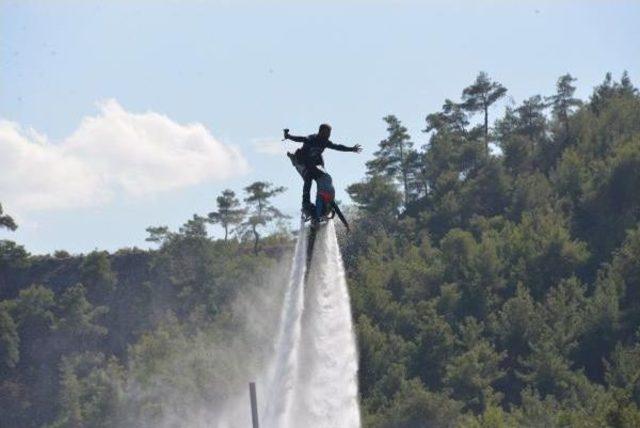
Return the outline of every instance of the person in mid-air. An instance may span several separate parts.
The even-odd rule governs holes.
[[[339,151],[360,153],[362,149],[359,143],[351,147],[333,143],[329,140],[331,132],[331,127],[327,124],[321,124],[318,133],[306,137],[302,136],[296,136],[289,134],[289,129],[284,129],[284,138],[296,142],[303,143],[302,147],[292,154],[287,153],[294,165],[304,180],[302,200],[302,209],[305,214],[309,215],[313,215],[314,206],[310,203],[310,192],[312,181],[320,179],[325,174],[322,153],[324,149],[328,148]]]

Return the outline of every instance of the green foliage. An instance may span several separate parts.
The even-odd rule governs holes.
[[[360,209],[375,217],[385,220],[396,218],[402,197],[393,184],[389,179],[381,176],[371,176],[364,182],[352,184],[347,188],[347,192],[352,199]]]
[[[480,411],[500,402],[501,394],[495,391],[492,385],[504,376],[504,372],[500,369],[500,365],[506,353],[497,353],[492,344],[480,336],[484,326],[472,318],[467,318],[460,325],[459,346],[464,351],[453,357],[447,365],[444,377],[444,384],[452,389],[452,396],[465,403],[465,407],[472,410]]]
[[[14,220],[11,216],[4,214],[2,204],[0,204],[0,228],[4,228],[8,229],[12,231],[15,231],[18,227]]]
[[[55,305],[55,295],[51,290],[45,287],[33,285],[20,291],[17,299],[8,303],[14,318],[21,327],[28,323],[47,330],[53,325],[55,318],[53,310]]]
[[[432,302],[422,301],[416,308],[418,317],[417,331],[414,340],[415,346],[411,351],[410,358],[408,363],[412,374],[419,377],[426,385],[432,388],[442,388],[448,363],[455,354],[457,342],[455,333],[447,321],[447,316],[439,315]]]
[[[211,223],[219,223],[223,228],[225,232],[224,239],[227,241],[230,228],[238,227],[242,222],[246,212],[240,207],[240,203],[232,190],[226,188],[216,200],[218,211],[212,212],[208,214],[208,218]]]
[[[7,369],[14,368],[19,359],[19,338],[16,325],[6,305],[0,305],[0,373],[5,373]]]
[[[0,240],[0,268],[15,268],[26,267],[29,263],[29,253],[25,250],[23,246],[19,245],[12,241],[6,240]]]
[[[485,143],[485,154],[489,156],[488,138],[489,140],[489,121],[488,110],[494,103],[506,95],[507,89],[498,82],[491,81],[487,73],[481,71],[476,78],[475,82],[471,85],[463,90],[462,99],[463,100],[462,107],[463,109],[472,113],[477,112],[482,112],[484,116],[484,121],[483,132]]]
[[[566,74],[559,77],[556,86],[556,94],[545,98],[551,105],[553,114],[558,121],[563,125],[566,131],[568,131],[569,125],[569,117],[575,107],[580,106],[581,104],[580,100],[573,97],[576,88],[572,84],[576,79],[569,74]]]
[[[405,205],[412,197],[410,190],[416,187],[410,180],[413,178],[410,169],[411,163],[416,161],[414,153],[412,149],[413,144],[410,140],[407,130],[395,116],[390,115],[383,118],[387,125],[388,137],[379,143],[379,150],[374,153],[375,158],[367,163],[367,173],[372,176],[381,175],[398,180],[402,185]]]
[[[103,301],[115,290],[117,283],[117,278],[111,267],[111,261],[107,252],[94,251],[88,254],[84,259],[80,267],[81,273],[81,282],[87,286],[90,298],[94,301]]]
[[[519,224],[508,223],[502,232],[504,242],[503,256],[510,267],[507,278],[512,285],[522,281],[536,298],[540,298],[552,286],[561,280],[570,276],[586,262],[589,255],[585,244],[572,238],[563,215],[555,211],[542,211],[525,212]]]
[[[448,418],[454,426],[633,426],[638,417],[636,332],[640,327],[640,282],[640,237],[636,156],[640,146],[640,97],[627,78],[617,84],[608,77],[586,105],[575,98],[574,78],[567,74],[559,79],[556,93],[547,98],[552,116],[546,116],[547,103],[538,94],[511,108],[495,123],[493,137],[503,152],[491,157],[478,151],[478,140],[490,127],[469,128],[469,115],[488,109],[492,89],[498,100],[505,92],[484,76],[464,92],[461,104],[446,100],[441,111],[427,115],[428,144],[414,156],[419,160],[410,166],[413,176],[423,178],[422,193],[402,210],[391,197],[375,201],[371,178],[348,189],[361,210],[351,242],[346,244],[352,297],[360,348],[362,397],[366,426],[448,426],[446,422],[432,423],[428,403],[421,404],[422,414],[396,402],[402,391],[402,403],[416,403],[432,391],[456,404]],[[428,258],[421,257],[421,248],[428,248]]]
[[[77,285],[67,288],[58,299],[58,310],[60,314],[55,325],[56,330],[57,330],[73,339],[83,342],[86,344],[98,338],[107,334],[107,329],[95,322],[106,313],[108,312],[108,308],[104,306],[95,307],[87,300],[85,288],[82,284],[75,284]]]
[[[382,415],[377,417],[368,416],[365,420],[365,426],[376,427],[413,428],[441,427],[445,428],[458,426],[462,404],[442,394],[427,391],[418,380],[414,379],[402,383],[400,390],[396,393],[392,402]]]
[[[627,71],[625,71],[622,76],[620,82],[613,82],[611,73],[607,73],[603,82],[603,83],[595,88],[591,97],[589,105],[591,110],[597,115],[607,110],[611,101],[620,98],[631,98],[639,92],[632,84],[628,75]]]
[[[62,358],[60,366],[60,385],[58,418],[50,427],[112,427],[125,425],[127,421],[124,417],[125,397],[125,371],[114,358],[107,361],[103,354],[84,353]]]
[[[156,227],[149,227],[145,229],[149,235],[145,240],[149,242],[159,243],[162,244],[166,242],[170,239],[171,235],[167,226],[160,226]]]
[[[240,327],[231,307],[239,292],[263,292],[269,280],[266,274],[274,267],[274,259],[265,255],[254,256],[247,245],[212,240],[192,231],[196,228],[167,233],[166,242],[156,251],[127,250],[111,254],[96,251],[79,257],[27,257],[28,263],[14,266],[1,273],[13,282],[22,283],[14,296],[0,302],[0,420],[10,426],[31,427],[108,427],[139,426],[143,423],[165,423],[172,414],[190,418],[188,411],[196,405],[206,408],[225,399],[257,357],[237,358]],[[265,346],[269,336],[263,332],[261,336],[247,335],[242,352],[251,346]],[[264,313],[261,317],[264,328],[273,330],[274,316]],[[276,243],[284,253],[291,242],[269,237],[266,241]],[[26,285],[37,280],[45,285]]]
[[[201,216],[194,214],[186,223],[179,228],[179,234],[187,238],[196,239],[207,239],[207,234],[206,225],[207,219]]]
[[[466,185],[462,188],[460,192],[462,208],[461,209],[461,220],[467,224],[472,216],[480,216],[491,217],[503,213],[509,202],[512,184],[501,163],[495,160],[489,160],[486,164],[470,173],[466,178]]]
[[[468,428],[515,428],[519,426],[515,418],[507,413],[501,408],[498,406],[488,406],[484,412],[475,417],[467,417],[460,425],[461,427]]]
[[[356,207],[351,209],[352,234],[340,236],[359,348],[359,387],[363,424],[367,427],[634,427],[640,425],[640,224],[640,95],[625,73],[617,83],[608,74],[586,103],[575,98],[574,77],[562,75],[552,96],[535,95],[511,107],[490,127],[488,111],[507,91],[482,72],[458,102],[446,99],[441,110],[426,115],[427,142],[420,150],[395,115],[384,117],[389,131],[369,165],[366,178],[346,188]],[[259,361],[257,349],[267,351],[278,312],[262,311],[250,330],[241,328],[233,305],[273,297],[264,290],[266,273],[292,245],[285,227],[263,238],[264,230],[282,218],[272,201],[283,189],[258,181],[245,189],[246,211],[228,189],[217,198],[217,210],[206,217],[193,216],[176,233],[163,226],[146,229],[159,249],[33,257],[13,241],[0,241],[0,418],[7,426],[97,426],[181,425],[194,407],[215,409]],[[229,236],[246,212],[238,240],[212,240],[207,234],[206,223],[218,222]],[[483,112],[484,124],[470,126],[470,118]],[[501,150],[487,152],[489,140]]]
[[[274,187],[271,183],[258,181],[253,183],[245,188],[246,198],[244,199],[248,206],[247,211],[248,217],[243,225],[250,230],[254,237],[254,251],[257,255],[260,236],[258,232],[258,227],[263,227],[278,219],[287,218],[287,216],[281,213],[277,208],[272,205],[271,198],[287,190],[283,187]]]
[[[426,118],[427,125],[424,131],[425,132],[437,131],[438,134],[443,133],[456,134],[464,136],[467,135],[466,128],[469,123],[467,114],[461,105],[454,102],[449,99],[446,99],[443,105],[441,112],[431,113]]]
[[[54,257],[58,259],[66,259],[71,257],[71,254],[68,252],[64,250],[56,250],[54,253]]]

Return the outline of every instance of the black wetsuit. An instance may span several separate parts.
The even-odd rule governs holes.
[[[327,148],[339,151],[348,152],[353,152],[355,148],[333,143],[329,140],[320,139],[317,134],[313,134],[306,137],[289,135],[288,139],[296,142],[303,143],[302,147],[296,151],[295,156],[297,160],[304,166],[305,171],[302,175],[304,180],[302,200],[304,208],[310,204],[310,192],[312,181],[320,176],[323,172],[318,169],[317,166],[325,167],[322,155],[323,151]]]

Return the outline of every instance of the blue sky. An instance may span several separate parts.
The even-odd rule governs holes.
[[[636,84],[640,79],[640,3],[636,1],[322,1],[58,1],[0,0],[0,121],[0,147],[9,155],[0,164],[0,201],[21,225],[17,233],[0,232],[0,238],[13,238],[35,254],[61,249],[77,252],[145,245],[145,227],[154,224],[176,228],[194,213],[205,214],[215,208],[215,196],[226,187],[239,191],[254,180],[266,180],[290,188],[276,203],[291,216],[297,214],[301,183],[286,159],[276,150],[283,126],[303,135],[313,132],[322,121],[333,124],[335,142],[364,145],[363,154],[326,153],[326,162],[343,201],[349,200],[343,189],[363,176],[365,164],[386,132],[381,117],[393,112],[404,122],[418,147],[426,142],[423,117],[439,108],[446,97],[456,99],[481,69],[505,85],[515,103],[533,94],[552,94],[557,77],[569,71],[578,78],[578,95],[586,97],[609,70],[617,77],[626,69]],[[139,146],[127,147],[126,135],[137,135]],[[498,115],[504,106],[497,106],[491,114]],[[157,139],[164,141],[155,153]]]

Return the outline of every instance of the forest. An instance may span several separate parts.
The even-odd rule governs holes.
[[[422,135],[410,135],[398,116],[386,115],[387,134],[365,146],[378,145],[360,182],[349,184],[351,233],[341,232],[339,237],[348,280],[359,353],[360,403],[364,427],[640,427],[640,94],[625,72],[618,80],[608,73],[586,100],[575,98],[577,80],[568,73],[559,77],[553,94],[534,95],[518,104],[506,102],[509,89],[482,71],[456,98],[443,100],[442,110],[426,114]],[[272,284],[286,276],[294,238],[286,218],[271,200],[285,189],[269,182],[255,182],[238,193],[229,189],[212,199],[212,212],[196,214],[176,231],[160,225],[147,228],[152,249],[126,248],[113,253],[70,254],[62,250],[49,255],[31,255],[19,242],[0,240],[0,427],[109,427],[154,426],[225,400],[230,391],[246,385],[239,374],[262,363],[277,313],[262,312],[258,324],[238,316],[238,304],[252,301],[259,310],[282,297]],[[10,232],[20,226],[0,207],[0,227]],[[208,226],[221,225],[225,237],[212,238]],[[254,345],[254,353],[235,359],[234,351]]]

